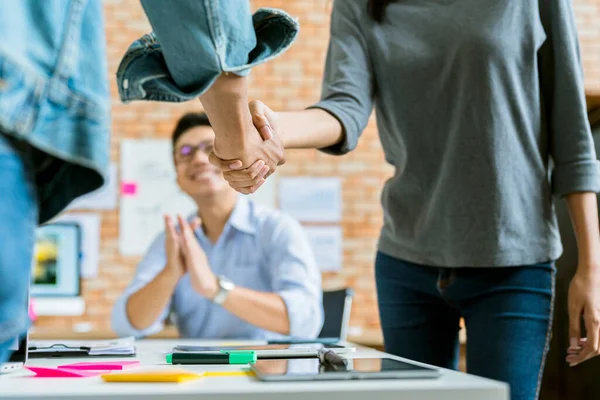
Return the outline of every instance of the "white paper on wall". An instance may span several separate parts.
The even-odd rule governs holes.
[[[123,140],[121,147],[121,180],[119,248],[122,255],[140,255],[144,254],[153,240],[164,229],[163,215],[167,213],[171,215],[180,214],[186,216],[192,213],[195,209],[194,202],[182,192],[177,185],[175,171],[172,159],[170,140],[166,139],[145,139],[141,140]]]
[[[343,252],[343,236],[341,227],[337,226],[311,226],[309,227],[304,227],[308,237],[318,265],[321,271],[338,271],[342,268]]]
[[[341,182],[339,178],[296,177],[292,178],[280,178],[278,183],[279,199],[279,207],[284,211],[303,222],[340,222],[342,214],[341,203]]]
[[[167,139],[145,139],[139,140],[130,139],[122,141],[121,150],[121,190],[119,219],[120,223],[119,242],[120,252],[124,255],[143,255],[157,235],[164,230],[163,214],[188,216],[196,210],[196,205],[187,195],[180,190],[176,182],[176,175],[172,157],[171,142]],[[250,196],[255,202],[271,207],[275,205],[276,177],[274,173],[257,192]]]

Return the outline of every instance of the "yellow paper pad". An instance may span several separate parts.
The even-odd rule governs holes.
[[[195,373],[183,370],[175,370],[169,369],[167,370],[143,371],[131,371],[115,372],[101,375],[102,379],[107,382],[174,382],[178,383],[198,379],[202,377],[205,373]]]
[[[208,371],[204,372],[203,376],[208,377],[223,377],[244,376],[255,376],[255,372],[249,370],[247,371]]]

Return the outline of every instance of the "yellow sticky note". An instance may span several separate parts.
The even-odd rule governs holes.
[[[141,371],[131,371],[115,372],[101,375],[102,379],[107,382],[173,382],[178,383],[198,379],[205,375],[202,373],[195,373],[183,370],[177,370],[169,369],[167,370]]]
[[[203,376],[208,377],[224,377],[245,376],[255,376],[255,372],[248,370],[244,370],[240,371],[206,371],[203,375]]]

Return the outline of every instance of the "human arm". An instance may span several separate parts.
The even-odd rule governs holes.
[[[283,149],[276,141],[263,141],[252,123],[247,107],[247,76],[251,67],[285,50],[292,42],[298,28],[290,25],[287,16],[275,15],[253,18],[248,1],[232,0],[179,0],[175,2],[160,0],[142,0],[142,4],[158,40],[169,75],[178,89],[188,93],[198,94],[215,132],[215,153],[224,160],[237,159],[242,161],[244,166],[249,166],[260,157],[270,168],[271,173],[285,161]],[[268,33],[261,37],[259,33],[268,32],[267,19],[289,33],[280,40],[270,40]]]
[[[235,286],[228,294],[222,305],[228,311],[247,322],[266,330],[284,334],[289,333],[289,323],[286,306],[281,296],[275,293],[263,292],[239,286]],[[182,252],[190,277],[192,288],[200,295],[212,301],[217,296],[219,289],[217,278],[211,269],[207,257],[200,247],[193,233],[193,227],[180,217],[179,222],[181,229]]]
[[[145,336],[158,332],[162,329],[162,323],[167,316],[170,300],[181,275],[183,271],[177,271],[178,265],[173,268],[169,267],[165,246],[166,233],[158,236],[152,244],[144,257],[137,267],[136,273],[132,281],[125,291],[117,300],[113,308],[111,319],[112,328],[120,336],[134,336],[138,337]]]
[[[309,241],[305,231],[296,220],[285,214],[279,214],[273,216],[263,227],[261,237],[263,242],[261,246],[267,253],[265,260],[266,271],[270,277],[272,291],[283,299],[289,320],[289,336],[303,338],[312,338],[317,337],[322,327],[323,319],[321,273],[318,267]]]
[[[540,2],[540,14],[547,38],[539,52],[540,73],[545,127],[549,135],[550,153],[554,166],[552,173],[552,191],[559,196],[566,196],[570,215],[578,243],[578,267],[569,289],[569,330],[571,344],[567,361],[573,366],[597,354],[599,345],[600,297],[598,293],[600,286],[600,238],[598,223],[598,207],[595,192],[600,191],[600,172],[586,112],[583,79],[577,34],[572,4],[569,0],[559,0],[548,2]],[[581,330],[580,319],[583,314],[588,338],[583,347],[579,347]]]
[[[272,280],[273,292],[258,291],[238,285],[230,291],[222,305],[227,310],[241,319],[260,328],[286,335],[313,336],[314,332],[322,324],[322,312],[320,308],[320,276],[314,262],[308,241],[299,227],[289,222],[285,221],[280,224],[273,224],[261,236],[270,242],[265,246],[270,251],[267,268]],[[193,230],[186,221],[181,219],[183,251],[192,286],[197,293],[210,300],[215,298],[219,290],[216,276],[212,271],[205,256],[194,237]],[[235,277],[231,277],[235,281]]]
[[[259,129],[270,124],[276,136],[280,136],[285,148],[317,148],[330,154],[344,154],[355,148],[359,138],[367,123],[372,110],[375,88],[373,67],[370,60],[367,41],[357,17],[359,6],[351,2],[335,1],[331,21],[331,36],[328,50],[322,87],[321,100],[307,110],[295,112],[273,113],[260,113],[267,109],[259,102],[250,103],[251,112],[255,126]],[[226,163],[214,163],[225,172],[225,177],[233,188],[243,193],[251,193],[260,187],[258,180],[253,178],[249,171],[239,170],[235,171]]]
[[[570,365],[574,366],[588,359],[600,354],[600,241],[597,198],[594,193],[586,192],[567,195],[567,203],[578,246],[578,266],[570,285],[568,294],[569,330],[570,343],[567,361]],[[588,338],[582,340],[581,331],[581,319],[582,315]]]

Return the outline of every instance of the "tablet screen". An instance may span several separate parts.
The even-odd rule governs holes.
[[[376,374],[392,372],[400,373],[407,372],[435,372],[436,370],[389,358],[362,358],[348,359],[347,371],[333,371],[322,368],[320,362],[316,357],[311,359],[292,359],[270,360],[259,360],[253,367],[259,375],[270,376],[304,376],[328,374],[342,374],[350,372],[364,374]]]

